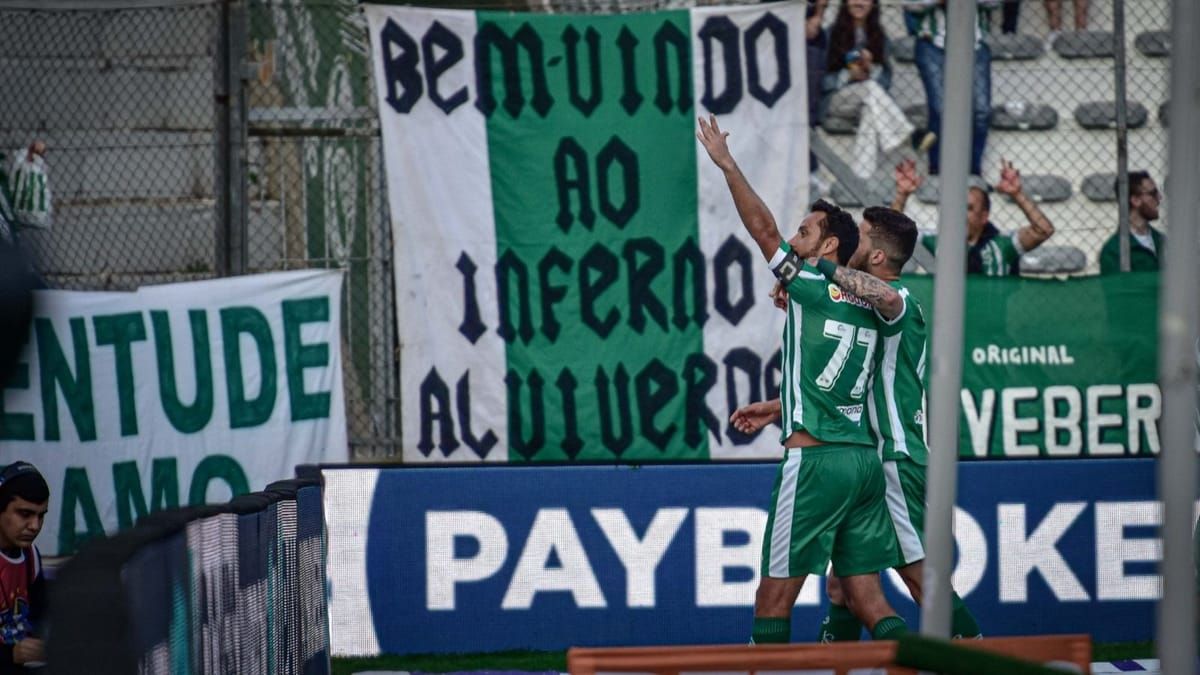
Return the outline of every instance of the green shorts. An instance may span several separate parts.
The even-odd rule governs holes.
[[[882,467],[874,449],[867,446],[830,444],[815,447],[787,449],[776,478],[764,537],[761,570],[763,577],[784,578],[809,574],[824,575],[831,559],[835,575],[844,576],[872,573],[899,565],[900,557],[894,527],[885,503],[885,489]]]
[[[893,461],[884,461],[883,465],[886,487],[886,502],[901,556],[901,566],[912,564],[925,558],[923,530],[925,514],[926,468],[910,459],[898,459]]]

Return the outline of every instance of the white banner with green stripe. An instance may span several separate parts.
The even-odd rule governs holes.
[[[695,139],[696,116],[716,112],[743,169],[786,231],[795,227],[807,203],[808,161],[803,4],[791,2],[614,15],[554,15],[366,5],[386,164],[394,243],[404,461],[413,462],[581,461],[779,457],[776,427],[749,438],[732,429],[727,419],[737,405],[778,394],[782,315],[768,301],[772,277],[737,217],[725,183]]]

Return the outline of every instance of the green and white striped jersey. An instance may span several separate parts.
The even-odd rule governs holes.
[[[989,223],[988,227],[975,245],[968,245],[967,273],[989,276],[1005,276],[1017,274],[1017,261],[1024,252],[1016,232],[1002,233]],[[920,237],[920,244],[932,253],[937,254],[938,235],[928,234]]]
[[[805,430],[817,439],[829,443],[874,445],[864,418],[864,407],[874,364],[878,333],[878,322],[871,306],[863,300],[843,290],[794,255],[786,241],[770,262],[771,269],[786,286],[789,298],[783,341],[781,397],[783,424],[781,442],[794,431]]]
[[[924,380],[926,367],[928,331],[920,304],[898,280],[890,283],[904,299],[904,310],[890,322],[879,316],[880,343],[877,353],[874,376],[871,382],[868,401],[868,420],[883,462],[907,457],[923,466],[927,464],[928,456],[925,414],[926,400]]]

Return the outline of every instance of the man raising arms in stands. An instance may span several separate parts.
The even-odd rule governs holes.
[[[927,352],[927,328],[920,304],[899,281],[900,272],[914,250],[918,235],[915,223],[903,213],[884,207],[867,207],[859,227],[861,240],[848,268],[839,266],[829,276],[841,288],[871,303],[877,311],[881,340],[867,402],[868,418],[885,474],[887,507],[902,556],[896,567],[917,603],[922,601],[924,507],[925,503],[925,469],[928,457],[925,428],[925,399],[924,376]],[[820,638],[822,642],[858,640],[863,626],[847,608],[844,594],[836,575],[826,579],[831,609],[822,623]],[[779,419],[779,400],[749,404],[736,411],[730,420],[739,430],[750,434]],[[976,620],[956,593],[953,597],[952,632],[955,637],[978,637],[980,633]],[[776,304],[784,302],[777,291]]]
[[[700,120],[698,136],[713,162],[722,170],[741,220],[789,295],[783,350],[782,406],[785,423],[781,439],[786,452],[776,477],[764,540],[760,580],[755,599],[753,643],[789,642],[792,608],[808,574],[824,574],[830,560],[843,585],[848,605],[878,639],[889,639],[908,630],[884,598],[877,572],[897,564],[900,555],[884,501],[884,477],[862,417],[878,333],[874,314],[866,302],[829,284],[818,270],[832,270],[848,260],[857,246],[858,233],[849,214],[825,202],[817,202],[789,241],[784,240],[769,209],[748,183],[733,158],[715,116]],[[805,257],[815,258],[818,268],[804,263]]]
[[[1018,261],[1020,256],[1037,248],[1055,233],[1054,226],[1037,205],[1024,191],[1019,170],[1010,162],[1001,160],[1000,180],[995,185],[996,191],[1009,196],[1021,210],[1029,223],[1013,232],[1001,232],[990,220],[991,200],[985,188],[975,184],[968,188],[967,209],[967,273],[994,276],[1016,275],[1019,271]],[[912,160],[905,160],[895,169],[896,191],[892,204],[894,210],[903,212],[909,196],[919,188],[923,180],[919,175]],[[920,237],[920,243],[932,253],[936,253],[939,236],[930,234]]]

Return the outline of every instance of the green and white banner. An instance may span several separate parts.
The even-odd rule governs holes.
[[[642,460],[778,456],[777,439],[766,433],[750,439],[731,429],[727,419],[736,404],[778,393],[781,316],[766,299],[773,278],[734,211],[725,183],[694,137],[697,115],[717,113],[743,169],[786,231],[795,227],[806,206],[808,157],[802,2],[603,16],[486,12],[366,5],[385,156],[394,240],[404,459],[410,461]]]
[[[1063,280],[970,278],[967,285],[959,453],[964,458],[1110,457],[1149,455],[1159,452],[1158,420],[1161,414],[1161,395],[1157,382],[1158,273],[1141,273]],[[932,277],[914,277],[905,279],[932,317]]]
[[[15,376],[0,394],[0,463],[26,459],[39,467],[50,485],[52,501],[38,547],[47,555],[71,555],[85,539],[128,527],[141,515],[166,508],[222,501],[293,475],[296,464],[348,460],[340,343],[342,274],[335,271],[300,271],[148,287],[129,293],[39,291],[31,341]]]

